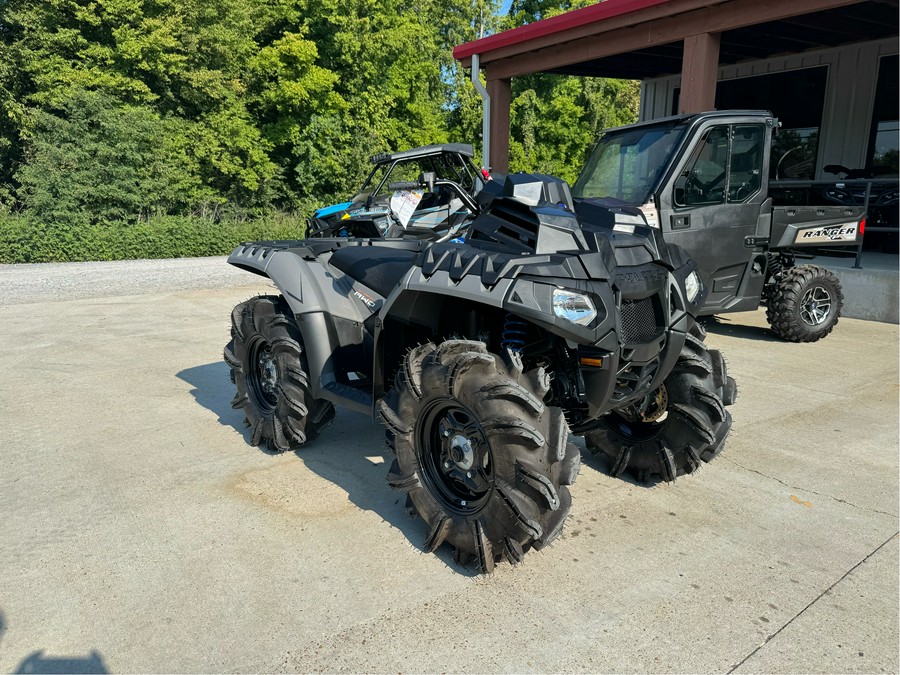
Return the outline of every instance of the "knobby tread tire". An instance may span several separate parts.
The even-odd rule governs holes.
[[[265,447],[268,451],[277,453],[295,449],[311,441],[333,420],[335,413],[333,405],[325,400],[313,398],[309,388],[309,375],[300,332],[285,300],[280,296],[259,296],[237,305],[232,312],[231,340],[224,349],[224,359],[229,366],[231,378],[237,389],[231,406],[244,411],[246,424],[251,430],[251,444]],[[256,365],[249,362],[252,357],[251,343],[262,339],[269,345],[276,372],[275,403],[261,401],[258,392],[249,384],[248,375]]]
[[[814,265],[800,265],[786,270],[768,298],[766,313],[767,319],[773,331],[784,340],[792,342],[814,342],[828,335],[839,321],[844,299],[839,279],[830,270]],[[831,301],[831,307],[823,323],[817,326],[808,325],[801,317],[802,301],[807,291],[817,286],[824,288],[829,294]]]
[[[572,503],[568,486],[573,483],[580,467],[580,453],[575,445],[568,443],[568,427],[561,409],[542,403],[550,383],[548,375],[541,369],[524,372],[520,356],[510,351],[503,355],[491,354],[483,342],[464,340],[448,340],[438,345],[429,343],[410,350],[398,371],[395,384],[380,403],[381,418],[388,428],[387,439],[396,456],[387,479],[392,488],[406,492],[415,510],[427,523],[426,550],[433,551],[445,542],[453,547],[455,559],[465,564],[473,559],[481,572],[489,573],[504,559],[515,565],[529,549],[546,547],[560,534]],[[445,495],[441,497],[422,459],[430,437],[423,425],[436,401],[450,401],[467,409],[480,424],[489,447],[494,479],[483,504],[472,512],[454,509]]]
[[[673,481],[676,477],[694,472],[705,462],[709,462],[721,452],[733,421],[726,407],[734,403],[737,393],[733,378],[727,375],[725,360],[718,350],[710,350],[703,341],[706,333],[698,323],[690,331],[674,368],[664,382],[668,401],[665,418],[657,422],[633,422],[614,411],[600,418],[598,426],[585,434],[588,449],[607,458],[611,475],[617,476],[627,471],[641,482]]]

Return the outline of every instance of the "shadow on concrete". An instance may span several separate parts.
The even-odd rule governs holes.
[[[312,471],[346,491],[351,502],[359,508],[376,514],[403,534],[416,548],[425,553],[424,542],[428,534],[423,520],[413,516],[405,494],[394,492],[387,487],[386,476],[393,459],[384,443],[384,427],[364,415],[342,408],[337,408],[335,420],[311,443],[295,451],[296,456]],[[251,434],[245,423],[243,411],[231,409],[230,402],[234,394],[234,385],[230,382],[228,366],[222,361],[181,370],[176,376],[192,386],[191,393],[198,404],[216,414],[220,423],[240,431],[249,447]],[[455,572],[476,577],[477,572],[454,561],[451,547],[444,545],[435,554]],[[385,461],[373,464],[371,457],[380,457]],[[256,449],[266,454],[275,454],[264,447]]]
[[[712,316],[703,318],[703,323],[708,333],[732,337],[752,339],[769,342],[782,342],[768,327],[764,327],[743,325],[733,322],[731,319],[719,316]]]
[[[605,455],[591,453],[588,449],[581,450],[583,465],[588,467],[601,473],[639,488],[651,489],[662,483],[662,480],[656,478],[645,481],[638,480],[630,471],[626,471],[617,476],[613,477],[610,471],[612,463]]]
[[[109,673],[101,654],[93,649],[87,657],[66,656],[62,657],[45,657],[43,649],[34,652],[20,662],[12,673],[19,674],[55,674],[74,673],[78,674]],[[7,623],[4,613],[0,609],[0,644],[7,627]]]
[[[43,650],[37,650],[19,663],[14,673],[19,674],[44,674],[51,675],[71,673],[78,674],[110,673],[101,654],[93,649],[88,656],[84,657],[65,656],[61,657],[51,657],[45,656]]]
[[[574,443],[580,451],[582,459],[582,470],[586,467],[612,478],[640,488],[651,489],[663,482],[660,478],[646,481],[639,481],[636,476],[627,471],[617,476],[612,476],[611,472],[612,462],[606,455],[601,452],[594,454],[587,447],[586,438],[582,436],[569,435],[569,442]]]
[[[186,369],[178,373],[177,377],[194,387],[190,392],[198,404],[216,414],[220,423],[226,426],[241,428],[244,416],[242,411],[233,409],[230,404],[236,390],[230,380],[230,368],[224,361],[220,361]]]
[[[388,487],[386,477],[394,457],[384,442],[385,428],[364,415],[338,407],[335,420],[323,433],[308,446],[295,451],[296,456],[312,471],[345,490],[349,498],[358,508],[374,512],[404,535],[414,547],[424,554],[428,553],[424,545],[428,533],[425,522],[417,516],[405,493],[398,493]],[[445,544],[434,553],[451,569],[467,576],[477,576],[477,572],[455,562],[451,546]],[[381,455],[385,462],[376,465],[368,458]]]

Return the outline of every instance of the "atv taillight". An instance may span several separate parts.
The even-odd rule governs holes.
[[[859,235],[863,237],[865,229],[866,223],[866,218],[864,218],[860,221],[859,226]]]

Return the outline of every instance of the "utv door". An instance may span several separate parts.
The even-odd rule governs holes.
[[[710,291],[701,314],[750,310],[758,307],[766,270],[764,250],[745,247],[745,237],[768,237],[771,224],[771,202],[767,197],[768,157],[766,151],[771,139],[771,127],[756,117],[741,121],[739,117],[729,121],[715,120],[701,126],[693,136],[693,145],[682,156],[659,194],[660,222],[665,241],[683,246],[697,262],[704,282]]]

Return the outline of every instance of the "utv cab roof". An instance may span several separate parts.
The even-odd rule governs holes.
[[[472,144],[454,143],[424,146],[393,153],[378,153],[372,157],[372,162],[376,164],[384,164],[398,160],[423,158],[447,153],[450,154],[459,154],[469,158],[474,157],[474,150]]]
[[[698,118],[709,119],[726,116],[730,117],[734,116],[765,117],[774,119],[775,117],[770,111],[762,110],[734,109],[733,110],[725,109],[693,113],[689,113],[648,120],[612,128],[606,129],[603,133],[613,132],[663,123],[672,123],[692,121]]]

